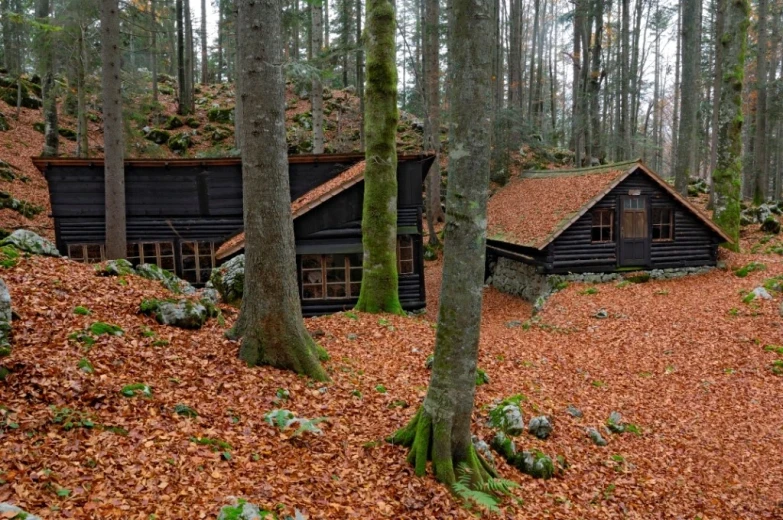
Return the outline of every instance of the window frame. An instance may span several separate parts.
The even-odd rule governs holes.
[[[67,248],[68,258],[78,262],[88,264],[95,264],[100,263],[106,260],[105,249],[105,243],[76,243],[74,244],[67,244]],[[87,248],[99,246],[99,251],[100,259],[91,261]],[[81,248],[81,256],[78,258],[74,258],[72,251],[76,248]]]
[[[356,255],[361,253],[338,253],[336,254],[304,254],[299,257],[299,266],[300,296],[303,301],[338,300],[348,300],[358,298],[361,287],[361,275],[358,282],[352,280],[352,275],[356,272],[362,272],[362,265],[353,265],[350,260],[351,255]],[[345,296],[329,296],[329,286],[336,287],[343,285],[345,292]],[[328,264],[327,258],[336,256],[340,255],[344,256],[342,269],[338,266]],[[343,271],[343,281],[329,281],[329,271]],[[307,273],[320,273],[320,280],[315,283],[305,279]],[[305,290],[309,288],[319,288],[320,296],[312,297],[306,296]],[[319,267],[304,267],[305,259],[318,259]]]
[[[615,231],[615,210],[610,208],[599,208],[601,209],[596,209],[591,212],[591,229],[590,233],[591,237],[591,244],[607,244],[616,242]],[[593,234],[595,229],[599,229],[599,240],[595,240]],[[608,229],[608,238],[604,239],[605,229]],[[596,219],[598,216],[598,224],[596,224]],[[607,215],[607,218],[606,218],[602,215]]]
[[[209,245],[210,267],[210,273],[216,266],[216,261],[215,257],[216,245],[215,241],[201,240],[191,240],[189,241],[181,241],[179,244],[181,275],[183,279],[199,284],[205,283],[210,279],[208,274],[206,280],[202,280],[201,271],[202,271],[201,260],[202,254],[199,245]],[[185,263],[186,258],[194,258],[196,267],[185,269]],[[195,254],[185,254],[184,248],[189,245],[195,246]],[[188,279],[187,273],[195,273],[195,280]]]
[[[161,268],[172,272],[176,272],[176,250],[174,242],[170,241],[134,241],[127,244],[128,248],[133,247],[137,247],[137,255],[130,255],[131,251],[126,251],[126,259],[135,266],[145,263],[150,264],[154,264]],[[152,255],[145,254],[145,246],[153,245],[155,250]],[[170,247],[170,254],[163,254],[161,245]],[[164,265],[163,260],[170,260],[169,265]]]
[[[673,242],[675,238],[674,219],[674,208],[667,206],[664,207],[652,208],[651,212],[652,234],[652,242]],[[669,230],[667,238],[661,238],[662,232],[667,226]],[[668,222],[664,222],[663,216],[667,211],[669,215]],[[656,229],[658,229],[659,237],[655,239]]]
[[[398,275],[412,275],[416,274],[415,249],[415,244],[412,235],[400,235],[397,239],[397,265]],[[403,251],[410,251],[410,257],[403,260],[402,255]],[[403,240],[405,240],[409,243],[403,245]],[[407,267],[404,271],[403,266]]]

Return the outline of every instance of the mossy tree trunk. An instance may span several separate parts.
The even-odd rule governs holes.
[[[49,157],[57,157],[59,149],[58,116],[54,77],[55,57],[52,39],[52,26],[50,30],[50,0],[37,0],[36,7],[36,16],[41,26],[37,29],[36,46],[38,53],[38,65],[41,81],[43,104],[43,111],[45,127],[44,134],[45,138],[42,156]]]
[[[323,5],[320,0],[315,0],[311,5],[311,42],[314,64],[317,70],[312,81],[311,103],[312,125],[313,130],[312,143],[312,151],[315,155],[324,153],[324,122],[323,99],[323,87],[320,75],[320,71],[321,65],[320,58],[323,48]]]
[[[675,188],[681,195],[686,195],[688,182],[693,173],[691,169],[693,162],[693,152],[697,145],[697,137],[696,133],[699,96],[698,84],[699,66],[699,53],[694,51],[700,43],[699,38],[700,32],[697,26],[700,19],[699,9],[701,4],[699,0],[684,0],[683,5],[683,15],[681,31],[682,35],[682,46],[686,51],[683,56],[680,115],[678,134],[677,155],[675,167]]]
[[[439,246],[439,240],[435,230],[435,224],[444,220],[444,215],[441,204],[441,174],[439,165],[440,141],[440,48],[439,27],[440,11],[439,0],[422,0],[424,13],[423,24],[423,56],[426,109],[426,115],[424,123],[424,134],[425,148],[435,153],[435,159],[430,169],[426,182],[426,213],[429,239],[428,243],[432,246]]]
[[[753,150],[754,203],[761,204],[769,198],[768,160],[766,142],[768,138],[767,131],[767,56],[768,50],[767,43],[768,39],[767,28],[768,6],[767,0],[759,0],[758,5],[757,38],[758,47],[756,61],[756,90],[757,94],[756,103],[755,128]]]
[[[126,257],[126,214],[124,164],[124,145],[122,111],[121,80],[120,21],[119,0],[105,0],[101,3],[102,89],[104,132],[105,178],[106,254],[108,259],[117,259]]]
[[[326,380],[327,376],[316,356],[316,345],[304,326],[296,281],[294,228],[291,217],[287,151],[285,135],[285,106],[282,46],[282,0],[243,0],[238,3],[238,30],[243,36],[238,42],[237,62],[242,109],[235,115],[242,120],[242,143],[244,224],[246,237],[245,248],[245,284],[240,316],[242,343],[238,356],[250,365],[265,364],[307,375],[318,380]]]
[[[419,475],[424,474],[428,460],[432,460],[434,473],[440,481],[450,485],[455,482],[457,469],[464,464],[470,467],[475,486],[494,474],[494,470],[476,453],[471,441],[471,417],[473,411],[483,289],[486,235],[486,218],[490,165],[490,136],[492,33],[491,0],[453,0],[454,24],[451,33],[450,51],[452,60],[449,66],[452,77],[451,102],[454,139],[449,154],[449,170],[445,235],[445,256],[432,378],[424,403],[409,425],[395,434],[390,441],[411,447],[409,458]]]
[[[391,0],[366,0],[366,34],[367,80],[364,121],[365,127],[366,151],[365,185],[362,224],[363,246],[363,276],[357,310],[368,312],[385,312],[398,314],[402,312],[398,291],[398,280],[396,252],[397,230],[397,172],[396,137],[398,120],[397,99],[397,78],[395,48],[395,11]]]
[[[743,124],[742,101],[742,94],[750,8],[748,0],[723,0],[727,2],[725,14],[725,27],[721,37],[723,66],[723,71],[718,122],[717,163],[712,175],[715,194],[714,213],[713,220],[733,239],[735,251],[739,246],[739,232],[742,166],[742,128]]]

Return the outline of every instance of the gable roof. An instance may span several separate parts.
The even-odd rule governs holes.
[[[293,220],[303,215],[342,192],[364,180],[365,161],[360,161],[335,177],[311,190],[298,198],[291,203],[291,211]],[[215,259],[220,260],[243,249],[245,242],[245,233],[241,232],[225,241],[215,253]]]
[[[644,174],[680,203],[703,223],[727,242],[732,241],[719,227],[662,179],[649,170],[640,160],[636,160],[597,167],[567,170],[526,171],[490,197],[488,209],[488,239],[542,250],[552,242],[614,188],[636,171]]]

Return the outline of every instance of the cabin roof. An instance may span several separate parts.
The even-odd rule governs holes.
[[[303,215],[342,192],[357,184],[363,180],[366,162],[360,161],[334,178],[302,195],[291,203],[292,218],[295,219]],[[224,242],[215,254],[216,259],[221,260],[243,249],[245,242],[245,233],[241,232]]]
[[[545,248],[612,190],[634,172],[638,171],[653,180],[725,241],[731,242],[730,238],[706,216],[639,160],[590,168],[558,170],[527,171],[511,181],[490,198],[488,209],[488,239],[541,250]]]

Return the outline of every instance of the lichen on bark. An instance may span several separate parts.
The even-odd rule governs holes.
[[[397,77],[395,55],[395,14],[393,4],[388,0],[366,0],[366,32],[367,78],[365,120],[366,150],[365,186],[362,222],[363,250],[363,275],[359,299],[356,306],[357,310],[376,313],[381,312],[401,314],[402,310],[399,298],[396,251],[397,229],[397,172],[396,135],[398,120],[397,97]]]

